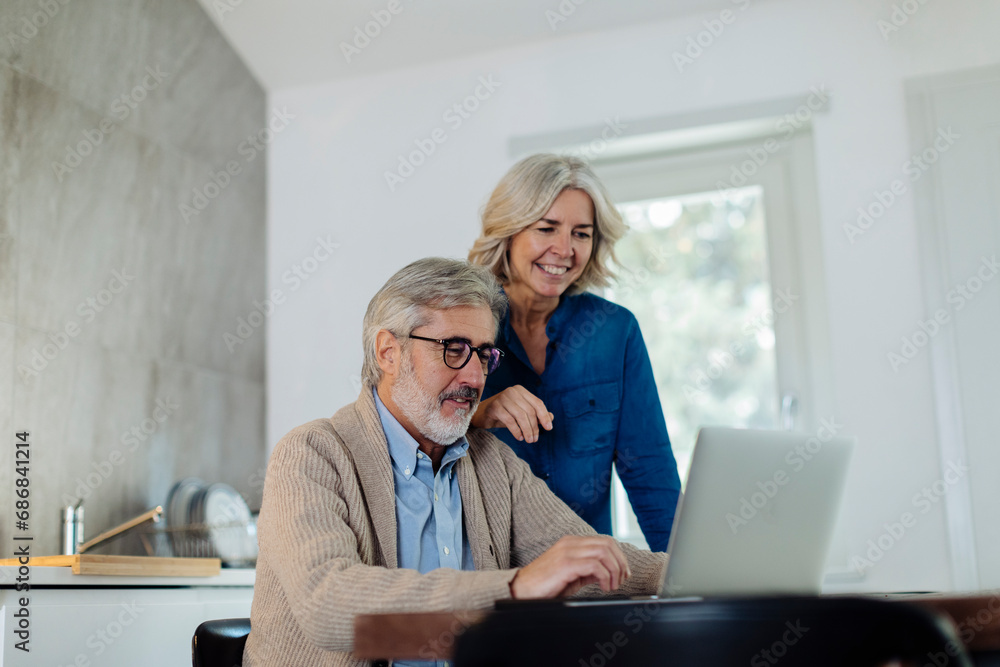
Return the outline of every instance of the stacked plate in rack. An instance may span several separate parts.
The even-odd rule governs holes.
[[[213,552],[227,565],[231,566],[252,564],[256,559],[258,551],[254,518],[242,496],[230,486],[222,483],[208,484],[200,479],[191,477],[177,482],[170,491],[167,501],[167,524],[170,531],[174,552],[179,555],[189,555],[192,543],[207,543]]]

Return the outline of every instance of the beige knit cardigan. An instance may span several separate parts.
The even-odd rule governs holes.
[[[520,567],[530,563],[564,535],[594,535],[594,530],[555,496],[505,444],[485,430],[470,428],[468,455],[460,459],[454,468],[459,480],[465,526],[476,571],[463,571],[441,568],[425,574],[397,567],[396,520],[393,476],[387,445],[370,386],[365,386],[356,402],[344,407],[331,418],[312,421],[291,431],[276,445],[268,466],[258,529],[260,547],[251,616],[252,629],[246,645],[243,664],[251,667],[368,665],[352,656],[353,618],[359,614],[431,612],[490,608],[496,600],[510,598],[509,584]],[[622,543],[633,574],[619,592],[642,595],[656,593],[667,555],[647,552]],[[586,594],[600,593],[595,586],[588,586]]]

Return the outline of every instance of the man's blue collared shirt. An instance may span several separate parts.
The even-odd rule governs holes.
[[[403,427],[381,401],[377,390],[373,390],[376,405],[385,434],[392,463],[395,492],[397,536],[397,566],[425,573],[441,567],[459,570],[475,570],[470,543],[464,533],[461,496],[458,480],[453,471],[457,460],[467,455],[468,443],[464,437],[447,448],[436,475],[429,457],[419,451],[417,442]],[[444,661],[393,661],[397,667],[435,666],[444,667],[449,664]]]
[[[545,326],[549,342],[543,374],[536,373],[507,315],[501,323],[497,344],[506,354],[499,368],[487,378],[484,399],[519,384],[540,398],[554,415],[552,432],[541,429],[538,443],[518,442],[505,427],[491,430],[529,464],[534,474],[546,481],[551,490],[600,533],[611,534],[610,490],[612,462],[616,467],[651,550],[666,551],[680,489],[680,482],[649,358],[637,321],[630,311],[591,293],[563,297]]]

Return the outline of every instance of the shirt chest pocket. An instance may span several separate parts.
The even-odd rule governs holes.
[[[620,406],[618,382],[606,382],[583,387],[566,392],[562,398],[563,412],[565,416],[564,430],[570,454],[580,456],[608,449],[614,446],[616,439]]]

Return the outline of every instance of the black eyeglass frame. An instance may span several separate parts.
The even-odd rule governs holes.
[[[454,370],[460,370],[466,366],[474,353],[479,357],[480,363],[485,365],[484,372],[485,377],[496,371],[500,364],[504,356],[504,351],[493,345],[477,347],[473,346],[467,341],[460,339],[434,339],[411,334],[406,337],[413,339],[437,343],[442,345],[442,358],[446,366]],[[469,352],[464,362],[456,367],[447,362],[448,346],[457,343],[462,344],[469,348]],[[482,351],[496,351],[498,354],[494,368],[490,369],[489,364],[490,360],[488,359],[484,362],[483,357],[478,354]]]

